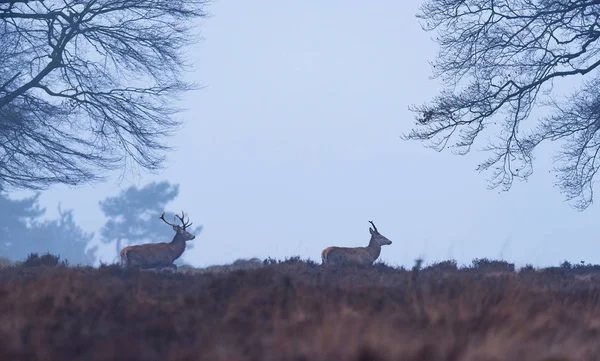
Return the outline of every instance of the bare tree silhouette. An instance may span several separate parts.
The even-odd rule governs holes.
[[[197,88],[194,84],[183,80],[182,73],[189,67],[183,57],[183,48],[195,41],[194,21],[207,16],[203,10],[207,0],[48,0],[28,1],[0,0],[0,183],[20,188],[42,189],[53,183],[74,184],[104,179],[106,172],[120,166],[139,166],[151,171],[161,167],[167,147],[162,141],[182,124],[173,117],[180,109],[173,103],[182,92]]]
[[[600,23],[600,2],[588,0],[428,0],[423,4],[417,17],[425,20],[424,31],[436,30],[440,51],[433,65],[434,77],[442,80],[445,87],[430,103],[410,107],[416,114],[417,124],[409,134],[402,135],[404,139],[424,141],[438,151],[451,147],[460,155],[470,151],[476,139],[486,132],[492,139],[483,150],[491,153],[490,157],[478,166],[478,170],[491,170],[490,188],[510,189],[515,178],[525,179],[533,173],[534,150],[544,141],[555,141],[562,145],[555,158],[557,184],[576,209],[585,210],[593,201],[593,180],[600,166],[600,110],[600,82],[597,71],[600,61]],[[558,79],[575,75],[584,76],[583,86],[572,95],[559,100],[552,93],[553,82]],[[542,117],[535,123],[525,123],[534,107],[539,105],[547,107],[549,115]]]

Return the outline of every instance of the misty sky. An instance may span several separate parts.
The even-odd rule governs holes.
[[[208,9],[212,16],[199,24],[203,39],[187,53],[194,63],[193,80],[206,87],[188,94],[182,103],[186,125],[171,141],[178,149],[169,155],[168,167],[160,175],[129,175],[125,181],[114,181],[74,188],[59,185],[41,194],[41,204],[47,208],[47,217],[55,218],[59,200],[63,209],[74,208],[76,222],[98,239],[100,227],[106,222],[97,202],[133,184],[142,186],[152,181],[166,180],[180,184],[180,196],[166,208],[170,211],[185,211],[193,222],[205,228],[195,239],[196,247],[183,255],[184,260],[198,267],[229,262],[239,258],[294,256],[319,260],[321,250],[329,245],[348,246],[366,245],[369,239],[368,220],[373,220],[381,233],[394,242],[382,250],[381,259],[389,264],[410,266],[419,255],[428,263],[454,257],[462,265],[477,257],[502,258],[520,265],[528,263],[538,266],[557,265],[564,260],[600,263],[600,249],[593,221],[598,219],[597,206],[580,213],[570,207],[553,183],[550,146],[538,150],[534,173],[528,182],[517,182],[508,194],[486,188],[491,173],[480,173],[474,170],[484,155],[475,153],[462,157],[425,148],[421,143],[401,141],[400,135],[409,131],[415,121],[407,106],[421,103],[435,96],[440,86],[430,78],[430,64],[436,53],[435,34],[422,31],[415,17],[420,1],[343,2],[319,1],[216,1]],[[112,261],[114,247],[101,245],[100,259]],[[29,194],[21,191],[11,197]]]

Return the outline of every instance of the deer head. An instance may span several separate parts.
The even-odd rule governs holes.
[[[373,228],[369,228],[369,229],[371,236],[371,242],[376,242],[379,246],[386,245],[391,245],[393,241],[391,241],[384,236],[379,233],[376,227],[373,222],[374,221],[369,221]]]
[[[195,235],[192,234],[185,229],[193,224],[193,222],[188,223],[184,221],[184,213],[182,210],[182,216],[176,215],[174,216],[182,222],[182,226],[166,221],[164,217],[164,211],[160,217],[164,222],[173,227],[173,229],[176,233],[175,238],[174,236],[173,242],[177,241],[175,240],[187,241],[195,239]],[[189,222],[189,217],[188,220]]]

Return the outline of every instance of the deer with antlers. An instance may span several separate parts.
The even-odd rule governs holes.
[[[121,266],[136,266],[143,269],[154,268],[162,268],[166,267],[173,268],[178,268],[173,262],[183,254],[186,246],[186,242],[195,239],[195,236],[185,229],[193,224],[184,222],[184,214],[182,210],[182,216],[174,215],[181,221],[182,226],[170,223],[164,219],[164,211],[160,217],[165,223],[171,226],[176,233],[171,242],[151,243],[130,246],[124,247],[120,253],[121,261]]]
[[[386,245],[391,245],[392,243],[389,239],[379,233],[376,227],[372,221],[369,221],[373,228],[369,228],[371,236],[368,246],[364,247],[329,247],[323,250],[321,255],[322,259],[322,264],[343,264],[366,265],[371,265],[379,256],[381,252],[381,246]]]

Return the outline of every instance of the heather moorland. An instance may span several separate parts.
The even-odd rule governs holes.
[[[324,266],[295,257],[284,260],[240,260],[233,264],[200,269],[184,266],[175,271],[143,271],[106,264],[99,267],[72,267],[49,255],[31,255],[24,263],[4,265],[0,272],[0,358],[10,360],[377,360],[600,360],[600,266],[567,263],[546,269],[516,268],[507,262],[476,259],[471,265],[458,267],[451,261],[405,269],[376,264],[370,267],[336,267]]]

